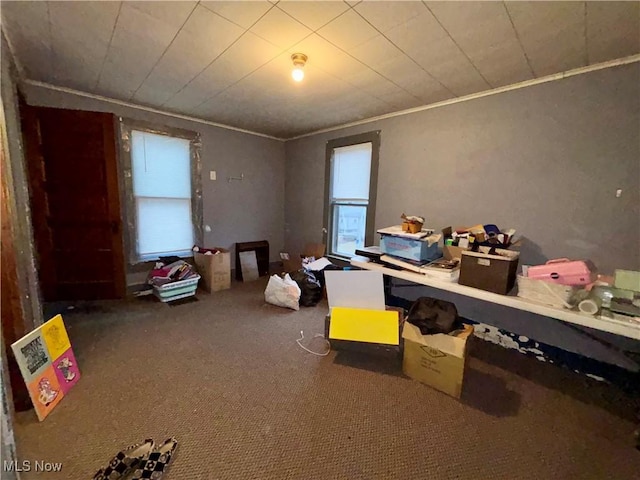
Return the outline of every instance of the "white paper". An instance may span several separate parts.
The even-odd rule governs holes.
[[[332,264],[327,258],[323,257],[319,259],[309,263],[305,266],[308,269],[314,271],[320,271],[322,270],[329,265],[333,265]]]

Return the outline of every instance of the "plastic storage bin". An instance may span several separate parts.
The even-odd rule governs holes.
[[[195,295],[196,290],[200,279],[200,275],[196,275],[196,276],[183,280],[166,284],[161,286],[154,286],[154,294],[160,301],[164,303],[189,297]]]
[[[572,308],[577,302],[577,295],[582,289],[579,287],[553,283],[543,280],[518,275],[517,279],[518,291],[518,296],[522,298],[558,308]]]
[[[380,248],[382,253],[387,254],[406,259],[418,261],[432,261],[442,256],[442,252],[438,245],[438,242],[435,242],[430,245],[426,239],[419,240],[400,237],[392,235],[381,235]]]

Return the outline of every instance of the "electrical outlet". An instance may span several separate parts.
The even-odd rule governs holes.
[[[216,175],[216,171],[210,171],[210,180],[215,181],[217,177]]]
[[[622,189],[617,189],[616,194],[616,198],[620,198],[622,194]]]

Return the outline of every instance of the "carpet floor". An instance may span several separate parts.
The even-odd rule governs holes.
[[[481,341],[474,343],[462,400],[455,399],[403,376],[398,362],[335,351],[324,357],[309,354],[294,342],[304,330],[304,345],[321,352],[325,347],[323,339],[312,336],[322,332],[327,303],[295,312],[264,304],[265,278],[210,295],[201,293],[197,302],[171,307],[148,298],[78,305],[63,315],[83,377],[43,423],[37,421],[34,411],[17,413],[15,429],[19,460],[62,462],[61,473],[23,473],[22,478],[88,479],[120,449],[150,436],[158,442],[175,435],[180,444],[165,480],[288,479],[571,479],[638,479],[640,452],[633,448],[634,412],[638,400],[595,381]]]

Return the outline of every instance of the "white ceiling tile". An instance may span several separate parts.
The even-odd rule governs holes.
[[[331,43],[347,51],[352,48],[363,43],[379,34],[379,32],[370,25],[365,20],[351,9],[319,30],[318,34]]]
[[[162,2],[127,2],[122,5],[105,64],[100,79],[96,88],[100,91],[103,78],[118,74],[122,71],[127,72],[130,80],[137,79],[138,84],[130,87],[135,91],[151,72],[169,46],[187,17],[189,12],[185,14],[184,7],[164,5],[155,15],[148,13],[149,8],[146,4],[164,3]],[[181,15],[181,23],[170,17],[167,13],[172,11]]]
[[[201,1],[200,4],[212,11],[244,28],[249,28],[273,6],[270,2],[264,1]]]
[[[144,77],[141,75],[119,69],[116,74],[108,75],[103,75],[100,80],[93,93],[107,97],[124,100],[129,100]],[[103,68],[104,71],[114,71],[114,66],[107,60]]]
[[[133,102],[148,105],[155,107],[160,107],[175,94],[175,89],[171,88],[164,89],[157,86],[147,86],[146,82],[136,91]]]
[[[496,87],[519,82],[532,78],[532,74],[521,46],[517,38],[503,2],[465,2],[463,9],[459,4],[446,2],[428,2],[427,6],[463,51],[492,86]]]
[[[424,14],[413,18],[407,22],[388,31],[385,35],[422,67],[429,74],[453,94],[460,96],[488,89],[490,87],[446,32],[438,23],[430,12],[426,10]]]
[[[186,109],[190,111],[241,79],[246,73],[242,72],[234,71],[235,63],[231,62],[227,59],[222,58],[217,60],[200,74],[192,80],[164,104],[175,108],[179,105],[184,105]]]
[[[401,110],[415,107],[423,105],[423,101],[401,89],[398,89],[396,92],[379,96],[380,100],[385,102],[392,106],[394,110]]]
[[[415,66],[403,65],[401,74],[393,78],[395,83],[411,94],[421,99],[424,103],[444,100],[453,96],[449,91],[436,80],[426,73],[422,68]]]
[[[131,45],[132,38],[136,42],[153,49],[152,54],[155,55],[155,49],[159,46],[166,49],[178,32],[184,22],[166,21],[148,13],[140,8],[134,8],[130,3],[142,4],[151,3],[163,3],[161,2],[125,2],[122,6],[112,41],[116,47],[127,48]]]
[[[173,110],[186,112],[190,112],[197,107],[223,89],[225,86],[216,90],[213,86],[206,88],[191,84],[187,86],[180,91],[163,104],[163,108],[167,108]]]
[[[585,2],[507,2],[506,5],[526,54],[536,76],[542,76],[568,70],[586,65],[585,16]]]
[[[0,9],[2,16],[2,29],[10,42],[19,63],[23,67],[28,78],[43,81],[51,81],[51,66],[52,62],[51,39],[49,25],[49,14],[46,2],[3,2]]]
[[[105,59],[120,7],[120,2],[48,2],[51,25],[51,34],[53,55],[52,74],[52,82],[58,85],[64,85],[84,91],[93,91]]]
[[[278,8],[273,8],[256,23],[252,26],[250,31],[277,46],[281,47],[281,49],[286,49],[302,40],[304,38],[312,33],[311,30],[289,16]]]
[[[211,90],[211,94],[206,98],[211,98],[225,88],[235,83],[258,68],[274,59],[280,53],[280,49],[248,31],[240,39],[218,58],[203,72],[195,78],[186,88],[194,87],[205,92]]]
[[[591,64],[640,53],[640,2],[587,2],[587,36],[588,58]]]
[[[218,15],[201,6],[198,6],[178,35],[187,34],[202,42],[200,48],[207,51],[216,56],[240,36],[244,31],[242,28]]]
[[[69,37],[74,36],[78,42],[89,42],[97,40],[105,43],[109,43],[120,6],[120,2],[85,2],[81,1],[75,2],[48,1],[52,33],[60,32]]]
[[[16,56],[29,78],[45,81],[50,81],[52,58],[47,4],[43,2],[2,2],[0,10],[2,21],[2,28],[10,42]]]
[[[275,58],[282,50],[265,40],[250,32],[247,32],[215,61],[213,65],[219,62],[232,75],[239,79]]]
[[[315,31],[350,8],[346,3],[335,1],[318,2],[298,1],[278,2],[277,7],[285,12],[309,28]]]
[[[108,44],[95,38],[84,43],[77,42],[75,36],[68,37],[68,31],[60,30],[53,33],[53,53],[52,80],[54,84],[67,86],[84,91],[92,91],[95,86],[107,52]]]
[[[198,2],[192,1],[126,1],[125,4],[127,7],[132,8],[149,15],[167,25],[179,28],[183,25]]]
[[[354,10],[364,17],[368,21],[377,29],[382,32],[386,32],[392,28],[408,21],[412,18],[425,13],[425,6],[422,2],[414,1],[406,1],[378,2],[374,1],[372,2],[362,2],[355,6]]]
[[[356,87],[360,88],[367,93],[375,96],[394,93],[399,87],[371,69],[368,69],[363,71],[355,73],[350,73],[345,75],[344,80],[348,83]]]
[[[242,29],[236,25],[203,7],[199,6],[183,27],[162,57],[152,72],[141,87],[140,97],[149,98],[153,89],[158,89],[165,94],[170,93],[164,101],[168,100],[186,84],[199,74],[243,33]],[[158,95],[152,98],[156,100],[162,96]],[[137,93],[133,100],[138,98]]]

